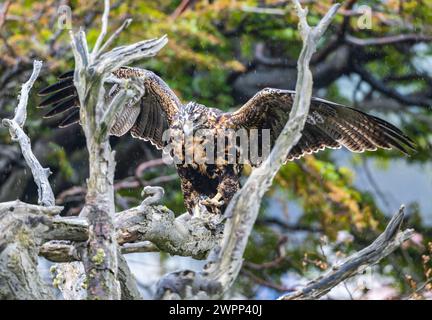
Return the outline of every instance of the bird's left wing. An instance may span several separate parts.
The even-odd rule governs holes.
[[[309,112],[306,123],[299,141],[292,149],[288,155],[287,160],[298,159],[306,154],[310,154],[328,148],[339,148],[343,146],[353,152],[363,152],[367,150],[373,151],[379,148],[389,149],[394,148],[408,154],[410,149],[414,149],[415,143],[395,126],[381,119],[358,110],[317,98],[312,98]],[[260,129],[270,129],[271,143],[272,147],[288,120],[295,95],[294,91],[268,88],[260,91],[238,110],[226,115],[227,126],[233,128]]]
[[[113,72],[113,76],[120,79],[137,78],[142,81],[145,89],[145,93],[141,99],[134,103],[129,102],[117,113],[114,123],[110,131],[110,135],[121,136],[129,132],[133,137],[149,141],[158,148],[162,148],[164,144],[162,137],[164,131],[169,128],[170,123],[180,107],[180,101],[174,93],[162,79],[150,71],[136,68],[123,67]],[[61,75],[58,82],[40,91],[38,95],[47,96],[40,104],[40,107],[49,107],[49,111],[43,117],[48,118],[56,116],[60,114],[64,115],[59,125],[61,127],[65,127],[79,122],[80,117],[79,112],[79,101],[76,89],[73,82],[74,71],[70,71]],[[107,97],[107,104],[120,89],[119,85],[114,85],[111,89]]]

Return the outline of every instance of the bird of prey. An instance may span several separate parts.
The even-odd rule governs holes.
[[[146,92],[141,99],[133,105],[127,104],[118,113],[110,134],[120,137],[130,131],[132,137],[149,141],[159,149],[163,148],[166,143],[163,138],[163,134],[166,129],[189,131],[204,129],[212,131],[224,129],[247,129],[269,129],[271,148],[288,120],[295,95],[294,91],[269,88],[261,90],[239,109],[233,112],[225,112],[193,102],[184,104],[160,77],[148,70],[128,67],[121,67],[111,75],[120,79],[134,78],[141,80]],[[318,98],[312,98],[309,113],[300,139],[287,156],[288,161],[329,148],[335,149],[344,147],[353,152],[375,151],[379,148],[386,149],[394,148],[406,154],[415,149],[415,143],[395,126],[381,119],[358,110]],[[237,163],[218,162],[209,164],[197,163],[190,163],[185,162],[176,164],[181,183],[186,209],[192,214],[205,207],[208,211],[217,214],[222,213],[240,186],[240,178],[243,164]],[[60,76],[58,82],[40,91],[40,95],[47,96],[40,104],[41,108],[51,106],[45,117],[51,117],[61,113],[65,115],[59,127],[63,127],[79,122],[79,100],[73,82],[73,70]],[[110,92],[111,96],[119,89],[114,87]]]

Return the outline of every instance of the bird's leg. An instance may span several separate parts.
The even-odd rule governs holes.
[[[222,178],[217,188],[217,193],[221,195],[221,200],[224,204],[224,208],[220,209],[224,211],[227,206],[236,192],[240,189],[239,178],[239,173],[241,169],[237,170],[233,170],[238,168],[234,166],[232,167],[226,167],[222,176]]]
[[[223,197],[222,193],[218,192],[217,193],[213,198],[206,197],[208,198],[206,198],[201,200],[200,203],[201,204],[205,206],[209,206],[218,208],[224,205],[224,201],[220,199]]]

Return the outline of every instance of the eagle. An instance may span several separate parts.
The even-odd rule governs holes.
[[[288,120],[296,92],[289,90],[266,88],[258,92],[240,108],[233,112],[225,112],[216,108],[210,108],[195,102],[183,103],[163,80],[153,72],[145,69],[126,67],[122,67],[112,73],[113,77],[120,79],[136,79],[142,83],[146,93],[138,100],[125,105],[116,115],[110,134],[116,136],[122,136],[129,132],[134,138],[150,141],[157,149],[162,149],[168,145],[163,133],[167,130],[178,132],[193,132],[203,129],[210,131],[227,130],[266,130],[270,132],[269,142],[272,147]],[[415,148],[415,143],[397,127],[384,120],[356,109],[322,99],[314,97],[311,100],[310,110],[300,139],[286,157],[286,161],[291,161],[327,148],[336,149],[343,147],[353,152],[373,151],[379,149],[396,149],[407,155]],[[181,183],[185,206],[190,214],[196,214],[203,209],[215,214],[223,213],[229,202],[240,187],[240,179],[244,163],[221,161],[213,163],[197,163],[193,160],[175,163]],[[65,127],[79,122],[79,100],[73,81],[74,71],[69,71],[59,76],[59,81],[38,92],[42,96],[47,96],[39,103],[40,107],[49,109],[44,117],[49,118],[60,114],[64,115],[61,119],[60,127]],[[115,83],[109,92],[108,98],[113,96],[121,89]],[[258,161],[250,166],[260,166]],[[186,145],[179,145],[184,151]]]

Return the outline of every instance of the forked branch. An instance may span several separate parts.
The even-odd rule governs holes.
[[[283,300],[302,299],[318,299],[327,293],[338,284],[349,278],[361,273],[367,268],[376,264],[395,250],[400,247],[402,243],[409,239],[413,234],[413,229],[408,229],[400,232],[400,228],[404,217],[404,207],[402,206],[396,214],[392,217],[385,230],[372,244],[358,252],[354,253],[343,261],[334,266],[326,273],[311,282],[301,289],[294,292],[283,295],[279,299]]]

